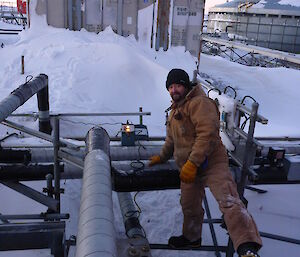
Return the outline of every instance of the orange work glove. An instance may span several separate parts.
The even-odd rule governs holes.
[[[183,165],[183,166],[180,173],[180,178],[182,182],[186,183],[190,183],[194,182],[197,174],[197,166],[189,160]]]
[[[150,158],[149,167],[162,163],[161,159],[159,155],[155,155],[151,157]]]

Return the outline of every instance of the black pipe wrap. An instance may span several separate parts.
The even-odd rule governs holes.
[[[43,88],[37,93],[38,105],[39,112],[40,111],[49,111],[49,93],[48,86],[47,86]]]
[[[30,162],[31,160],[31,154],[29,150],[18,150],[4,149],[0,149],[0,163],[22,163],[26,164]]]
[[[127,233],[132,229],[136,229],[134,228],[141,229],[142,229],[142,227],[139,222],[138,218],[134,217],[129,217],[131,218],[127,218],[124,224],[126,233]]]
[[[38,104],[38,108],[40,112],[47,112],[46,118],[40,115],[39,116],[39,131],[43,132],[47,134],[51,135],[52,130],[49,113],[49,93],[48,86],[45,87],[38,91],[37,96]]]
[[[85,142],[86,144],[86,154],[94,150],[101,150],[105,152],[109,157],[110,155],[110,139],[108,134],[105,129],[104,129],[101,127],[94,127],[88,131]]]
[[[48,76],[44,74],[41,74],[32,80],[23,84],[13,91],[11,93],[12,95],[17,96],[20,100],[20,105],[24,104],[30,97],[46,86],[47,86]]]
[[[113,190],[119,192],[145,191],[157,190],[172,189],[180,189],[180,181],[179,174],[178,170],[159,170],[155,171],[151,170],[137,171],[138,172],[124,174],[119,172],[113,168],[112,171],[112,176]]]
[[[41,180],[45,180],[46,175],[49,174],[54,174],[54,164],[44,165],[31,164],[29,165],[13,164],[15,165],[1,165],[0,168],[0,180],[15,180],[24,181]],[[64,171],[64,167],[61,163],[60,167],[60,171],[62,172]]]
[[[50,119],[46,120],[39,120],[39,131],[45,133],[49,135],[51,135],[52,129]]]

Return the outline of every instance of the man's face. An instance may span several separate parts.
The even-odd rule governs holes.
[[[169,86],[168,90],[170,95],[174,102],[178,102],[185,98],[186,95],[188,91],[183,85],[179,84],[173,84]]]

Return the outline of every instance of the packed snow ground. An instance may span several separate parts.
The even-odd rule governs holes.
[[[45,73],[49,76],[50,106],[52,112],[136,112],[141,105],[145,111],[151,111],[152,116],[143,118],[151,136],[165,134],[164,111],[171,103],[165,87],[166,75],[171,68],[178,67],[185,69],[191,76],[195,67],[195,59],[181,47],[171,48],[167,52],[161,51],[157,52],[149,48],[149,36],[146,32],[144,39],[138,42],[132,37],[124,38],[117,35],[109,28],[98,35],[84,31],[76,32],[48,27],[43,17],[33,17],[31,29],[20,33],[20,37],[16,42],[6,43],[4,48],[0,48],[0,90],[1,100],[25,80],[28,75],[36,76],[40,73]],[[257,126],[257,136],[299,136],[299,117],[300,107],[298,103],[299,91],[300,71],[284,68],[269,69],[256,67],[247,67],[227,61],[221,58],[201,55],[200,72],[222,85],[230,85],[237,89],[240,99],[245,95],[252,95],[260,104],[260,113],[269,119],[269,126]],[[261,195],[246,190],[246,197],[249,201],[249,208],[261,231],[278,234],[300,239],[300,207],[297,203],[300,189],[297,184],[287,186],[259,186],[269,191]],[[179,202],[180,190],[170,190],[138,193],[137,200],[142,210],[140,220],[151,243],[166,243],[170,235],[180,234],[182,218]],[[66,191],[62,199],[62,212],[70,212],[71,218],[67,223],[67,237],[77,233],[77,226],[81,184],[81,180],[69,180],[61,184]],[[1,213],[7,214],[24,213],[37,213],[46,209],[42,206],[0,185]],[[299,256],[300,246],[264,239],[264,246],[260,256],[270,257]],[[214,253],[199,252],[153,251],[153,257],[214,256]],[[115,126],[103,125],[113,136],[118,130],[120,123],[125,122],[124,117],[107,119],[99,118],[87,121],[91,123],[119,123]],[[125,238],[124,230],[116,196],[114,193],[114,207],[116,231],[119,238]],[[62,133],[84,135],[89,126],[65,122]],[[51,255],[47,249],[25,252],[3,252],[0,256],[26,256],[45,257]],[[32,98],[17,111],[28,112],[37,111],[36,99]],[[220,213],[208,190],[208,196],[213,216],[219,218]],[[227,243],[227,236],[223,230],[216,226],[219,244]],[[205,225],[203,233],[203,244],[212,244],[208,227]],[[20,74],[21,55],[25,55],[25,75]],[[46,185],[40,182],[27,183],[40,190]],[[137,122],[137,118],[129,118],[131,122]],[[75,255],[73,247],[69,256]],[[2,134],[7,131],[1,126]],[[76,122],[88,122],[76,119]],[[149,26],[143,28],[149,31]],[[145,33],[139,30],[139,35]]]

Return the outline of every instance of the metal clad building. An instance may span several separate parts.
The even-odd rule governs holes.
[[[114,31],[120,35],[125,36],[132,34],[137,38],[138,24],[138,11],[150,5],[154,4],[154,10],[157,10],[157,21],[153,21],[153,27],[156,23],[155,40],[155,49],[158,50],[161,46],[166,51],[169,45],[174,46],[184,46],[192,55],[197,56],[200,48],[200,35],[202,27],[204,8],[204,0],[166,0],[162,1],[148,0],[50,0],[38,0],[37,11],[38,14],[46,14],[48,24],[55,27],[69,28],[71,30],[79,30],[83,27],[89,31],[98,33],[110,25]],[[172,32],[169,36],[169,28]]]
[[[197,56],[199,51],[200,37],[201,30],[203,18],[204,2],[203,0],[173,0],[173,14],[172,25],[171,46],[185,46],[187,50],[191,52],[191,54]]]
[[[137,37],[137,25],[138,10],[146,7],[152,4],[154,0],[50,0],[38,0],[36,10],[38,14],[46,14],[48,24],[55,27],[68,28],[72,30],[79,30],[83,27],[90,31],[98,33],[106,28],[106,27],[111,26],[114,31],[121,35],[126,36],[133,34]]]
[[[151,0],[84,0],[85,10],[85,20],[84,27],[89,31],[95,32],[97,33],[102,30],[109,26],[111,26],[114,31],[123,36],[128,36],[132,33],[137,39],[138,14],[138,10],[146,7],[152,4],[154,2]]]
[[[280,0],[235,0],[230,2],[218,5],[217,5],[209,10],[209,14],[207,28],[207,32],[210,33],[228,32],[228,35],[233,38],[243,40],[250,44],[256,45],[273,49],[296,53],[300,53],[300,7],[298,7],[286,4],[280,4]]]
[[[47,19],[47,23],[54,27],[65,28],[67,27],[67,1],[65,0],[53,0],[49,1],[45,0],[39,0],[37,3],[36,10],[37,14],[41,15],[42,14],[47,14],[51,13],[51,15],[46,15]]]

